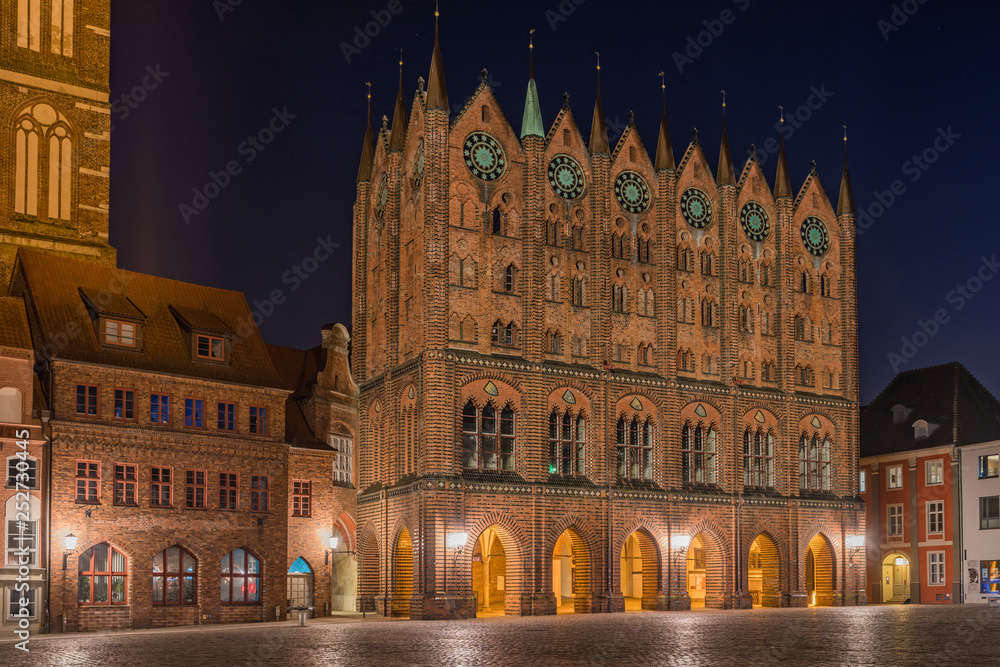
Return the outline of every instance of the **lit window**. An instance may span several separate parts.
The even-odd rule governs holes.
[[[173,605],[196,604],[197,576],[197,561],[194,556],[181,547],[173,546],[157,554],[153,559],[152,574],[153,605]]]
[[[110,320],[105,320],[105,343],[108,344],[135,348],[136,344],[136,324],[108,319]]]
[[[979,457],[979,479],[994,478],[1000,476],[1000,455],[996,454],[984,455]]]
[[[22,608],[27,610],[27,618],[32,619],[37,619],[37,588],[31,588],[21,591],[16,591],[11,587],[9,596],[8,615],[8,620],[13,620],[19,618],[24,618]],[[22,597],[28,604],[24,607],[20,606]]]
[[[941,460],[926,461],[926,485],[943,484],[943,461]]]
[[[993,560],[987,561],[980,561],[980,580],[981,586],[980,591],[983,593],[993,593],[1000,592],[1000,560]]]
[[[221,361],[225,359],[225,339],[204,335],[197,335],[197,356],[200,358]]]
[[[82,604],[125,604],[127,596],[127,560],[123,554],[106,543],[95,545],[79,557],[78,602]]]
[[[35,567],[37,563],[38,534],[37,532],[38,520],[41,514],[41,504],[38,498],[31,496],[26,503],[13,495],[7,500],[5,509],[6,519],[6,566],[15,569],[20,565]],[[22,560],[26,556],[28,560]]]
[[[862,493],[866,492],[866,471],[862,469],[859,473],[859,492]]]
[[[228,604],[236,604],[257,603],[261,601],[260,578],[261,566],[260,561],[246,550],[238,548],[223,557],[221,564],[221,602]]]
[[[53,54],[62,55],[70,59],[73,55],[74,15],[74,0],[52,0],[52,9],[51,20],[52,24],[51,37],[51,50]]]
[[[902,465],[896,465],[887,467],[887,489],[899,489],[903,487]]]
[[[334,436],[329,436],[330,445],[337,451],[336,457],[333,463],[333,482],[343,484],[350,484],[352,480],[352,439],[344,437]]]

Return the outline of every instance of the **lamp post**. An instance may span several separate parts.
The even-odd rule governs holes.
[[[67,623],[67,608],[65,598],[66,597],[68,560],[69,555],[74,552],[77,545],[77,537],[71,533],[64,537],[64,545],[65,549],[64,554],[62,578],[63,580],[63,605],[62,630],[65,634]]]
[[[453,532],[446,535],[446,549],[455,551],[455,553],[453,565],[457,565],[457,560],[458,556],[464,549],[464,547],[468,538],[468,533],[464,532]],[[445,570],[447,566],[447,559],[445,559]],[[447,582],[447,576],[445,571],[445,581]],[[447,589],[445,593],[447,596]]]
[[[677,535],[671,535],[669,539],[669,545],[671,556],[671,562],[687,550],[691,542],[691,537],[682,533]],[[682,571],[679,567],[679,574],[683,572],[682,576],[685,583],[681,591],[686,591],[686,585],[687,571],[685,566]],[[674,584],[671,581],[671,586]]]
[[[845,545],[849,552],[848,561],[849,567],[853,569],[855,573],[855,579],[857,583],[858,577],[854,562],[854,558],[856,554],[864,549],[865,545],[865,539],[864,535],[854,535],[846,537]],[[860,591],[856,590],[855,597],[855,605],[857,602]]]

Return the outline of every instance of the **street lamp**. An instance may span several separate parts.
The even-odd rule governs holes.
[[[330,548],[325,551],[325,564],[330,564],[331,555],[335,553],[340,539],[336,536],[331,536],[328,542]]]
[[[77,537],[71,533],[64,537],[64,548],[65,546],[62,577],[63,601],[62,630],[65,634],[67,625],[66,603],[65,599],[67,586],[66,586],[68,563],[68,556],[75,551],[77,544]]]
[[[691,542],[691,536],[683,534],[674,534],[668,537],[668,546],[671,554],[670,559],[671,564],[676,563],[675,559],[687,550]],[[686,567],[685,566],[683,576],[684,585],[681,592],[686,591],[687,585]],[[673,606],[673,577],[671,577],[670,585],[671,603]],[[678,566],[678,575],[682,569]]]

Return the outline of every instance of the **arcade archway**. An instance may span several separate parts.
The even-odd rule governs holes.
[[[645,609],[656,609],[660,575],[660,557],[655,541],[645,529],[639,529],[630,534],[623,544],[620,563],[620,583],[626,611]]]
[[[483,531],[477,540],[472,553],[472,576],[473,590],[477,600],[477,616],[490,615],[501,615],[505,613],[505,598],[507,587],[507,555],[495,526],[492,526]]]
[[[691,601],[691,608],[722,608],[724,604],[724,555],[717,539],[709,533],[703,531],[692,538],[687,553],[687,591]]]
[[[752,596],[754,607],[781,607],[780,571],[781,561],[778,549],[774,541],[765,534],[760,534],[751,545],[748,560],[748,588]]]
[[[575,529],[571,528],[563,532],[557,540],[553,550],[552,575],[552,582],[558,613],[586,613],[590,611],[590,553],[581,535]]]
[[[835,597],[835,559],[833,549],[826,537],[818,533],[808,544],[805,557],[806,590],[808,594],[808,606],[833,606]]]

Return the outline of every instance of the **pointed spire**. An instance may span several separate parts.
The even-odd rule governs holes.
[[[783,122],[783,107],[779,105],[780,115],[779,126],[780,146],[774,194],[774,198],[793,197],[784,143]]]
[[[654,166],[657,171],[664,169],[675,169],[675,163],[669,131],[666,112],[665,93],[665,73],[660,71],[662,99],[663,105],[659,135]]]
[[[400,69],[399,78],[399,87],[392,124],[392,128],[389,147],[389,152],[403,150],[407,128],[407,116],[403,88],[403,77],[402,68],[403,64],[402,55],[402,49],[400,49],[400,56],[399,65]]]
[[[536,29],[531,29],[529,33],[529,76],[521,131],[520,136],[522,140],[527,136],[535,136],[544,138],[545,134],[534,76],[533,61],[533,34]]]
[[[735,185],[736,182],[731,153],[727,135],[726,116],[726,109],[725,90],[722,91],[723,99],[722,105],[723,113],[723,126],[722,139],[720,150],[719,164],[717,178],[717,185]]]
[[[591,154],[603,153],[608,154],[610,153],[607,131],[600,90],[600,69],[599,52],[594,52],[597,56],[597,93],[590,137],[590,144],[589,149]]]
[[[847,150],[847,136],[846,125],[844,125],[844,166],[841,184],[837,215],[855,214],[855,209],[852,189],[848,165]]]
[[[374,157],[374,136],[372,124],[371,107],[371,83],[365,83],[368,88],[367,99],[368,103],[367,122],[367,126],[357,180],[358,183],[369,181],[372,169]]]
[[[435,36],[431,67],[428,82],[426,109],[431,109],[435,108],[448,110],[449,106],[441,53],[439,43],[439,32],[438,28],[439,16],[438,6],[436,4],[435,13]]]

